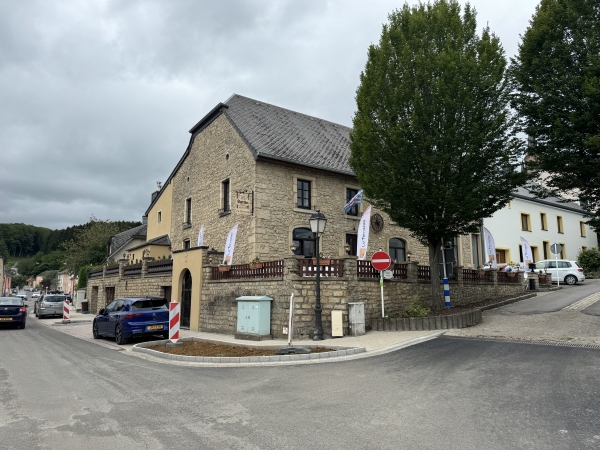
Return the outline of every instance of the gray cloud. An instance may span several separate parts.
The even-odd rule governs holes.
[[[86,222],[91,214],[103,219],[139,220],[147,206],[156,180],[165,180],[183,152],[190,136],[186,131],[219,102],[227,99],[233,92],[350,126],[355,105],[354,96],[369,44],[376,43],[388,13],[401,4],[390,0],[371,2],[343,0],[163,1],[121,1],[49,2],[43,0],[0,2],[0,222],[24,222],[56,229]],[[480,28],[487,24],[499,35],[509,56],[516,53],[519,35],[524,32],[537,3],[533,0],[496,2],[480,0],[471,3],[477,8]]]

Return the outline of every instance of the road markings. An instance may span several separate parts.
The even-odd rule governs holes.
[[[598,292],[582,299],[562,309],[565,310],[580,311],[586,308],[599,301],[600,301],[600,292]]]

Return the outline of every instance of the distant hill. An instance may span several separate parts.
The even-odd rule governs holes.
[[[90,221],[86,224],[78,225],[59,230],[52,230],[47,228],[19,223],[0,223],[0,256],[6,257],[31,257],[39,253],[48,254],[58,250],[62,250],[61,244],[66,241],[72,240],[77,232],[90,226]],[[140,222],[122,221],[116,221],[111,223],[117,224],[119,232],[132,228],[141,224]]]

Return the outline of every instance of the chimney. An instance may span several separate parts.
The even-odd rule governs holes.
[[[158,189],[157,191],[154,191],[151,195],[151,205],[157,197],[159,193]]]
[[[142,215],[142,225],[147,225],[148,221],[148,216],[144,215],[143,217]]]

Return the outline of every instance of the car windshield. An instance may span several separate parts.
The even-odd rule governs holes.
[[[19,298],[14,298],[2,297],[4,298],[0,298],[0,305],[7,306],[7,305],[12,306],[21,306],[23,301]]]
[[[139,300],[135,302],[131,305],[131,311],[140,311],[149,310],[164,309],[168,309],[167,305],[167,301],[164,299],[147,299],[143,300]]]
[[[63,302],[65,301],[65,297],[63,296],[45,296],[44,299],[45,302],[55,303],[59,302]]]

